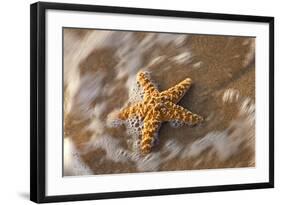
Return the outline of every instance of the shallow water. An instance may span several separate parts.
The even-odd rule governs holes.
[[[80,29],[64,29],[64,168],[64,175],[106,174],[135,172],[207,169],[220,168],[251,167],[255,165],[255,38],[207,35],[189,35],[136,32],[107,31]],[[119,122],[115,121],[116,114],[121,108],[130,103],[142,100],[142,90],[136,85],[136,74],[141,70],[148,71],[151,79],[160,91],[168,89],[188,77],[192,79],[192,86],[178,104],[204,117],[205,121],[199,125],[192,127],[178,123],[170,122],[163,123],[158,133],[158,138],[150,154],[144,156],[139,153],[139,139],[142,122],[135,119],[130,122]]]

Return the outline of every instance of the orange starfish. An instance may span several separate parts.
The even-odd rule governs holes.
[[[179,121],[193,125],[194,125],[204,120],[201,116],[194,114],[190,111],[176,104],[184,95],[191,85],[191,79],[187,78],[176,85],[172,87],[167,90],[160,92],[158,90],[150,80],[145,72],[139,72],[137,75],[137,82],[143,87],[144,93],[143,101],[135,103],[126,107],[118,114],[118,118],[122,120],[126,120],[133,117],[139,117],[144,121],[144,126],[142,131],[141,146],[141,151],[144,155],[150,152],[152,147],[154,138],[155,138],[158,131],[162,122],[169,121]]]

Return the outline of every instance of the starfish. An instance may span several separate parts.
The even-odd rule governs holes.
[[[142,119],[144,124],[143,128],[141,132],[142,136],[141,137],[140,149],[142,154],[147,154],[151,151],[155,138],[160,127],[162,122],[169,121],[178,121],[192,125],[194,125],[204,120],[201,116],[200,116],[191,112],[183,107],[176,104],[184,96],[186,92],[190,87],[192,82],[190,78],[187,78],[176,85],[172,87],[167,90],[160,92],[155,86],[149,79],[146,72],[141,71],[137,75],[137,83],[142,87],[144,92],[143,101],[137,102],[122,109],[120,113],[118,113],[118,118],[121,120],[126,120],[133,117],[138,117]]]

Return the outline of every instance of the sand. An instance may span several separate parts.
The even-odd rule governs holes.
[[[190,34],[185,35],[138,32],[107,31],[80,29],[64,29],[64,138],[72,142],[71,150],[65,154],[65,175],[106,174],[158,171],[189,170],[222,168],[255,167],[255,38]],[[185,125],[178,128],[172,128],[168,122],[162,124],[158,134],[159,140],[149,155],[145,156],[139,155],[136,135],[128,133],[128,127],[123,125],[112,126],[112,116],[131,100],[135,81],[136,73],[140,70],[149,71],[151,78],[160,90],[165,90],[188,77],[192,79],[193,85],[178,104],[204,117],[205,121],[200,125],[192,127]],[[74,160],[82,162],[74,165]]]

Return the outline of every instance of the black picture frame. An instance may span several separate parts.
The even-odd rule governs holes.
[[[262,16],[236,15],[212,13],[192,12],[168,10],[162,10],[138,8],[116,7],[74,4],[37,2],[30,6],[30,200],[39,203],[84,200],[90,200],[116,198],[162,195],[220,191],[241,190],[249,189],[274,188],[274,18]],[[261,22],[269,24],[269,105],[269,181],[261,183],[237,184],[214,186],[163,189],[153,190],[143,190],[118,192],[96,193],[66,195],[46,196],[46,168],[45,163],[46,129],[45,125],[46,109],[46,83],[45,76],[46,72],[45,63],[46,11],[47,9],[74,11],[79,11],[124,14],[137,15],[162,16],[186,18],[223,20],[236,21]]]

